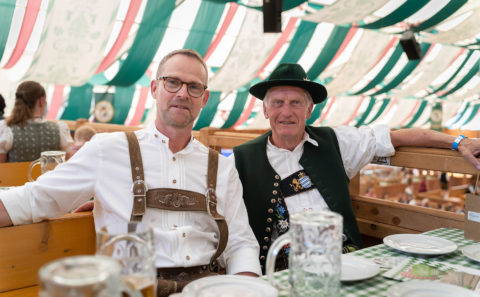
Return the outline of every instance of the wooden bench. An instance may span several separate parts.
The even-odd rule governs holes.
[[[77,213],[67,215],[57,219],[45,221],[39,223],[0,228],[0,292],[29,287],[38,284],[38,271],[41,266],[50,261],[60,258],[70,256],[95,253],[95,232],[92,213]],[[24,289],[28,292],[35,289]]]
[[[13,162],[9,163],[0,163],[0,187],[20,186],[25,184],[28,180],[28,173],[30,162]],[[41,174],[40,166],[35,166],[32,171],[32,178],[35,179]]]

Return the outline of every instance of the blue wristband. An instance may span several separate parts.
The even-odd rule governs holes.
[[[461,141],[466,138],[467,138],[467,137],[463,135],[459,135],[455,140],[452,145],[452,150],[454,150],[458,151],[458,146]]]

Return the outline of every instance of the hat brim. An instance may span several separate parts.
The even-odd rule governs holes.
[[[278,86],[293,86],[302,88],[309,92],[312,98],[314,104],[320,103],[325,100],[327,96],[327,92],[325,87],[318,83],[310,81],[292,80],[271,80],[254,84],[249,90],[250,93],[257,98],[263,100],[268,89]]]

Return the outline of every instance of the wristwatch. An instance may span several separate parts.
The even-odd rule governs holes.
[[[467,137],[463,135],[459,135],[454,141],[452,145],[452,150],[454,150],[458,151],[458,146],[461,141],[466,138],[467,138]]]

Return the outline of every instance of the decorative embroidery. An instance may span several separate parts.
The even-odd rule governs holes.
[[[303,170],[299,170],[282,180],[280,184],[282,194],[283,198],[286,198],[303,192],[308,191],[314,188],[314,185],[307,173]]]
[[[177,208],[188,206],[195,205],[195,199],[185,195],[175,192],[163,196],[157,197],[156,196],[156,200],[160,203]]]

